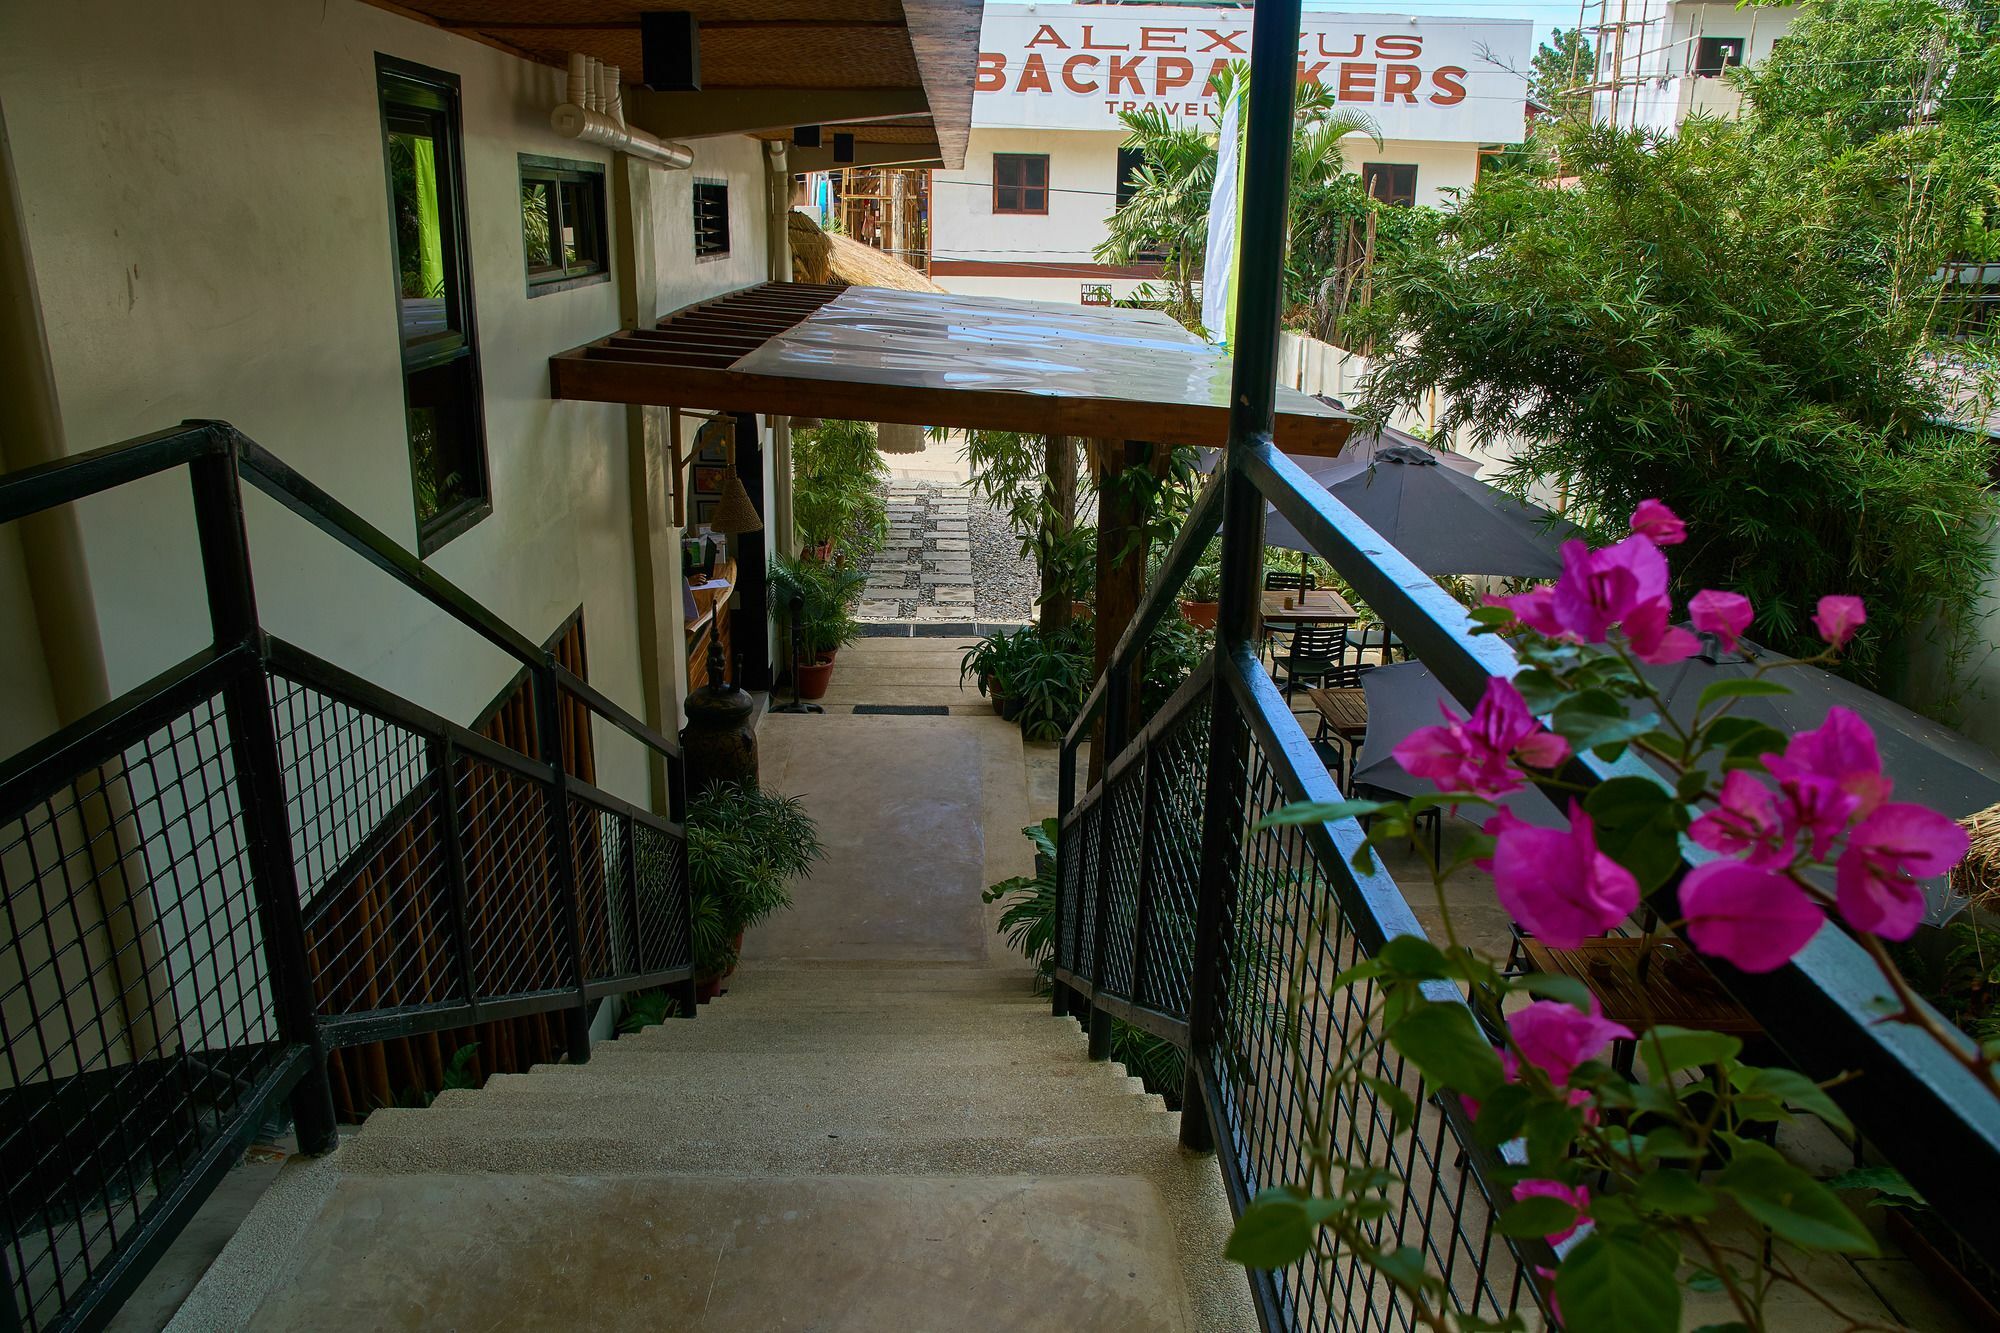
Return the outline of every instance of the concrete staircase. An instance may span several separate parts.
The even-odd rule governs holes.
[[[247,1323],[258,1328],[929,1329],[1226,1330],[1255,1328],[1242,1274],[1220,1258],[1229,1218],[1214,1161],[1177,1147],[1178,1117],[1115,1065],[1089,1062],[1078,1025],[1053,1018],[1018,970],[915,965],[765,966],[750,970],[694,1022],[676,1020],[595,1047],[592,1062],[494,1078],[479,1092],[445,1092],[430,1110],[379,1110],[341,1150],[309,1221],[283,1244],[225,1258],[209,1281],[266,1288]],[[199,1298],[181,1312],[184,1326],[205,1326]]]
[[[1028,797],[1020,732],[988,714],[938,717],[767,717],[759,731],[766,785],[801,794],[821,821],[829,852],[788,912],[755,929],[729,991],[698,1014],[595,1045],[588,1064],[547,1066],[440,1096],[429,1110],[379,1110],[333,1155],[282,1174],[177,1315],[173,1328],[362,1329],[846,1330],[888,1333],[970,1330],[1254,1330],[1245,1277],[1221,1255],[1230,1220],[1215,1161],[1178,1147],[1178,1117],[1115,1065],[1089,1062],[1078,1024],[1052,1018],[1023,961],[1004,947],[979,887],[1029,868]]]

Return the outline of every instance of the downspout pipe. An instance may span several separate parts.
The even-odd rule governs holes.
[[[623,115],[621,69],[607,66],[581,53],[570,53],[566,87],[569,100],[555,107],[551,114],[551,128],[564,137],[621,151],[661,169],[684,170],[691,168],[695,156],[688,145],[666,141],[626,123]]]

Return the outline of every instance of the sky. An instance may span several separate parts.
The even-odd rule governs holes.
[[[1554,27],[1568,28],[1576,25],[1578,10],[1575,3],[1527,3],[1520,0],[1398,0],[1394,3],[1384,0],[1305,0],[1306,11],[1529,19],[1535,23],[1535,43],[1546,41]],[[1586,12],[1586,22],[1595,19],[1597,3],[1593,0]]]

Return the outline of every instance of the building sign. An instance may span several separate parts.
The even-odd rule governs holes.
[[[1220,66],[1251,55],[1251,11],[1152,6],[987,5],[977,69],[974,123],[978,127],[1120,130],[1119,112],[1155,107],[1175,119],[1199,120],[1218,111],[1208,82]],[[1325,84],[1341,105],[1369,115],[1385,139],[1516,142],[1524,138],[1525,71],[1529,65],[1532,21],[1306,12],[1296,58],[1300,77]]]

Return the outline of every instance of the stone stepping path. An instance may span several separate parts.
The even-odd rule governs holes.
[[[1004,536],[1006,523],[963,488],[898,478],[885,484],[889,538],[872,558],[857,618],[867,625],[968,623],[1000,620],[1023,621],[1029,613],[1016,588],[981,574],[993,566],[989,558],[994,526]],[[1017,561],[1016,550],[1003,552],[1008,563]]]

